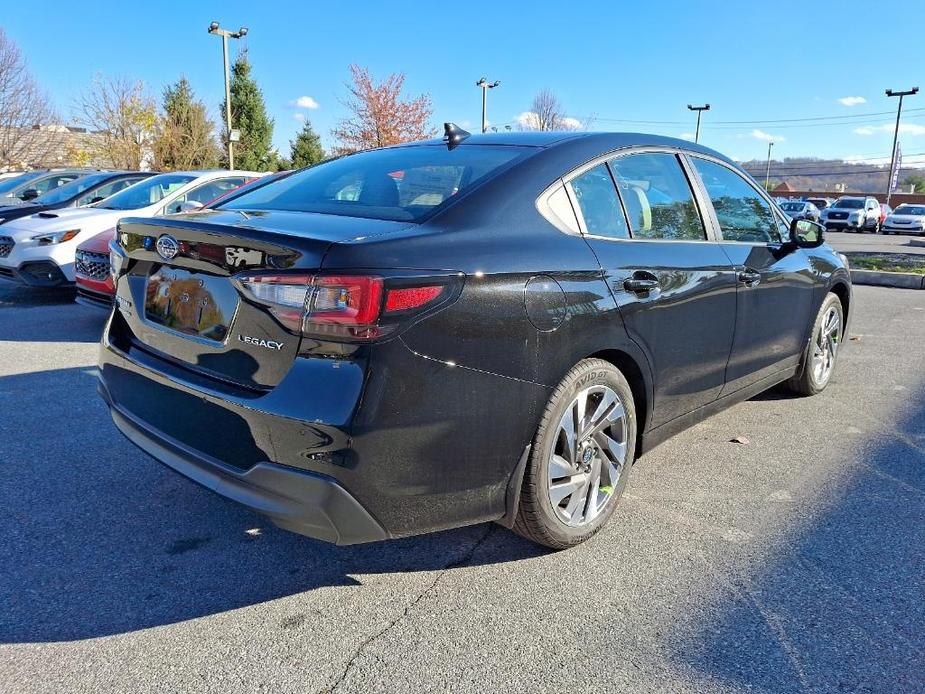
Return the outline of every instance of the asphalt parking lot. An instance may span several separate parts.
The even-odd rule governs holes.
[[[925,292],[857,286],[850,337],[831,386],[819,397],[799,400],[775,391],[761,395],[687,431],[643,457],[634,468],[625,500],[607,529],[591,541],[568,552],[549,553],[491,524],[389,543],[338,548],[289,534],[159,466],[117,435],[95,390],[94,363],[103,316],[51,294],[36,297],[11,290],[0,291],[0,506],[7,520],[0,527],[0,690],[12,692],[388,692],[623,691],[668,692],[923,691],[925,675]]]
[[[919,237],[908,235],[890,235],[849,232],[827,232],[825,235],[826,239],[833,247],[842,252],[899,253],[908,254],[925,255],[925,245],[917,245],[912,243],[913,238],[918,241]]]

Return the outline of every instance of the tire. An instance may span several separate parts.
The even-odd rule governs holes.
[[[565,549],[583,542],[598,532],[609,520],[625,489],[635,453],[637,420],[631,388],[622,373],[609,362],[599,359],[586,359],[574,366],[554,391],[545,409],[535,436],[524,475],[518,513],[512,530],[529,540],[554,549]],[[575,425],[581,411],[579,402],[583,397],[585,416]],[[586,430],[599,430],[591,436],[581,437],[582,427]],[[569,444],[568,428],[578,433]]]
[[[807,396],[816,395],[827,387],[835,367],[839,348],[843,340],[844,322],[844,312],[839,298],[833,293],[828,293],[825,298],[813,324],[811,335],[804,349],[799,373],[785,382],[785,387],[796,394]],[[831,343],[828,339],[823,340],[835,321],[832,315],[837,316],[837,322]]]

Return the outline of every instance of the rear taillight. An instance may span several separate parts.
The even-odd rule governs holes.
[[[394,281],[379,276],[357,275],[261,275],[237,276],[236,282],[250,300],[265,307],[288,330],[308,336],[338,340],[372,340],[389,334],[397,328],[402,318],[430,309],[448,297],[448,287],[452,278],[442,279],[440,284],[429,281],[418,284],[406,278],[399,280],[395,287],[389,284]]]

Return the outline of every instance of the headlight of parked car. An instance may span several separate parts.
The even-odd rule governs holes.
[[[31,237],[31,240],[37,242],[39,246],[59,244],[70,240],[76,237],[80,231],[78,228],[73,230],[69,230],[38,235]]]

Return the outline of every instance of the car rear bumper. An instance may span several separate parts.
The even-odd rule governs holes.
[[[389,535],[355,498],[333,479],[319,474],[296,470],[271,463],[260,463],[243,472],[233,471],[219,461],[209,458],[162,433],[154,430],[122,410],[110,400],[105,386],[100,384],[100,392],[109,405],[112,418],[118,430],[133,443],[160,462],[201,485],[268,517],[279,526],[315,538],[342,545],[389,539]]]
[[[120,312],[116,310],[103,334],[100,355],[100,390],[120,430],[143,450],[182,474],[269,517],[280,526],[315,538],[343,544],[405,536],[498,519],[509,514],[508,489],[525,446],[531,441],[549,387],[444,363],[414,353],[399,339],[375,346],[376,355],[357,354],[346,360],[299,355],[280,383],[267,391],[248,390],[201,375],[130,341],[118,328]],[[474,393],[490,393],[492,397],[475,399]]]

